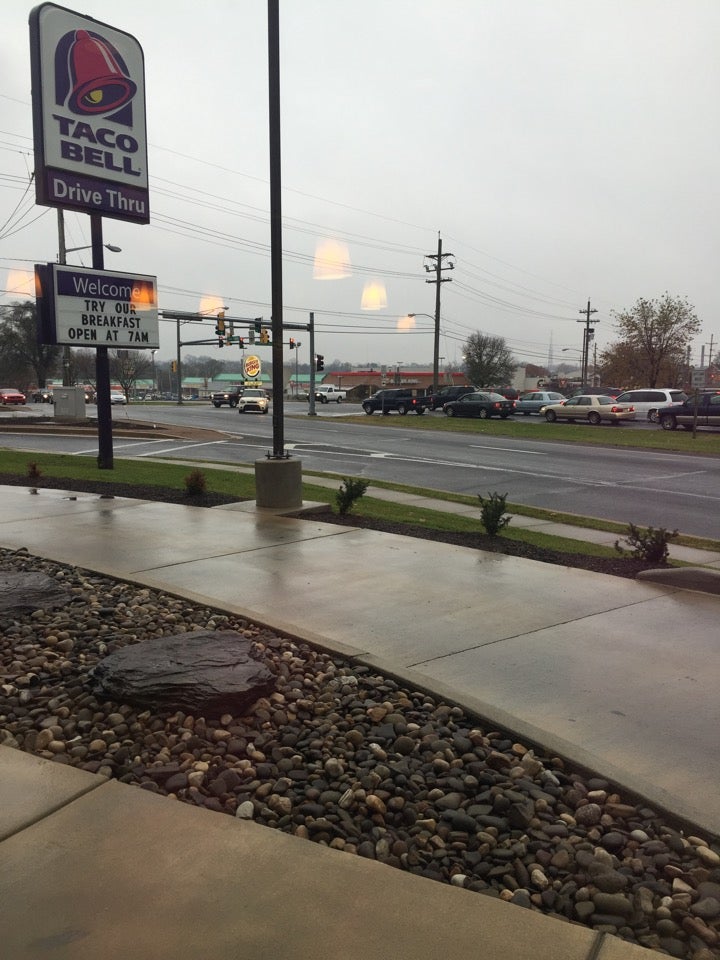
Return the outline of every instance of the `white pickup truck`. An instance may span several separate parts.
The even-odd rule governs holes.
[[[346,399],[346,391],[334,385],[322,384],[315,389],[315,400],[326,404],[333,401],[339,404]]]

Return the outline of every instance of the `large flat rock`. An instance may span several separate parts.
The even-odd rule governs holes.
[[[261,697],[269,695],[274,689],[275,679],[270,670],[251,656],[251,642],[235,631],[194,631],[167,637],[155,638],[117,650],[98,664],[90,673],[89,684],[95,695],[109,700],[162,710],[180,709],[189,713],[205,716],[217,716],[224,713],[243,714]]]

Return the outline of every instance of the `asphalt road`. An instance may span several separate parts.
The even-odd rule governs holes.
[[[286,450],[301,459],[305,469],[383,479],[440,490],[471,494],[506,493],[509,501],[629,523],[659,527],[720,540],[720,459],[542,441],[543,431],[559,429],[536,418],[523,418],[523,422],[538,422],[538,441],[397,429],[390,431],[363,428],[364,413],[352,405],[322,406],[317,417],[308,417],[304,405],[286,404],[284,425]],[[124,417],[214,428],[226,433],[218,443],[114,439],[114,455],[149,457],[167,455],[232,463],[254,462],[272,450],[272,417],[252,414],[239,416],[236,410],[212,408],[209,404],[187,403],[181,406],[113,408],[113,417],[120,423]],[[96,456],[97,444],[87,438],[4,434],[2,446]],[[597,430],[646,429],[642,423],[618,427],[602,426]],[[336,421],[358,411],[359,424]]]

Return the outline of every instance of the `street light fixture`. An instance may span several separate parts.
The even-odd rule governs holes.
[[[86,245],[70,248],[65,248],[65,254],[93,248],[92,245]],[[122,252],[122,248],[118,246],[105,243],[107,244],[102,244],[104,248],[112,252],[117,253]]]

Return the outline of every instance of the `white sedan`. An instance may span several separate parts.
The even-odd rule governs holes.
[[[114,391],[114,390],[110,392],[110,400],[111,404],[127,404],[127,399],[125,393],[121,391]]]
[[[540,409],[540,414],[549,422],[560,420],[576,421],[583,420],[592,425],[597,425],[604,421],[617,424],[622,421],[635,419],[635,411],[632,405],[620,404],[611,396],[593,395],[578,395],[560,403],[549,404]]]

